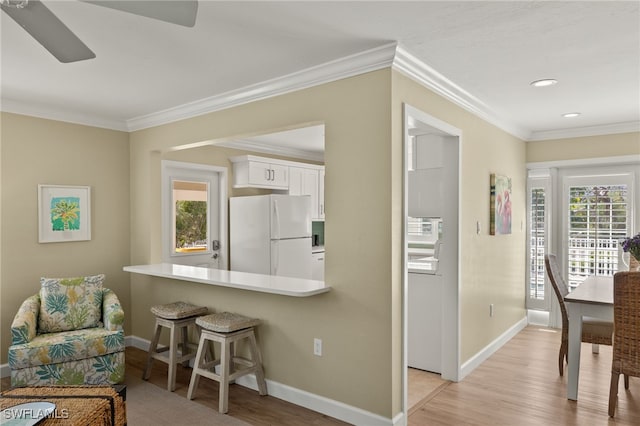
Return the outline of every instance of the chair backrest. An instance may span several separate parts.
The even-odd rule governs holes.
[[[634,376],[640,376],[640,272],[619,272],[614,275],[614,330],[613,353],[613,369],[619,368],[619,373]]]
[[[568,288],[560,272],[556,256],[552,254],[547,254],[545,257],[545,267],[549,278],[560,306],[562,316],[563,330],[568,330],[568,315],[565,303],[564,298],[569,292]]]

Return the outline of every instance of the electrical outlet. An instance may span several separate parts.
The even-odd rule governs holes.
[[[322,356],[322,340],[318,338],[314,338],[314,355],[318,356]]]
[[[494,315],[494,304],[490,304],[489,307],[489,313],[490,317],[493,317]]]

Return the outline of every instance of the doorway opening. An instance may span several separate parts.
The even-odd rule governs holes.
[[[403,323],[404,373],[403,396],[404,412],[408,414],[412,405],[418,404],[449,381],[458,381],[460,377],[459,284],[459,198],[460,130],[405,103],[404,108],[404,192],[403,251],[404,255],[403,294]],[[417,382],[428,383],[427,387],[416,385]]]

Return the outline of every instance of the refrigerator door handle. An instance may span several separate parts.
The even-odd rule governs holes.
[[[272,228],[273,234],[271,238],[274,239],[280,239],[280,218],[278,206],[278,201],[274,199],[273,202],[274,215],[273,220]]]
[[[278,275],[279,255],[279,243],[277,242],[272,242],[272,275]]]

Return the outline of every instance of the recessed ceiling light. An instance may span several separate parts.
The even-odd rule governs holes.
[[[554,79],[540,79],[542,80],[537,80],[530,83],[530,85],[534,86],[535,87],[545,87],[557,84],[558,81]]]
[[[577,117],[581,115],[581,113],[577,112],[573,112],[569,113],[566,113],[562,115],[562,116],[566,118],[570,118]]]

